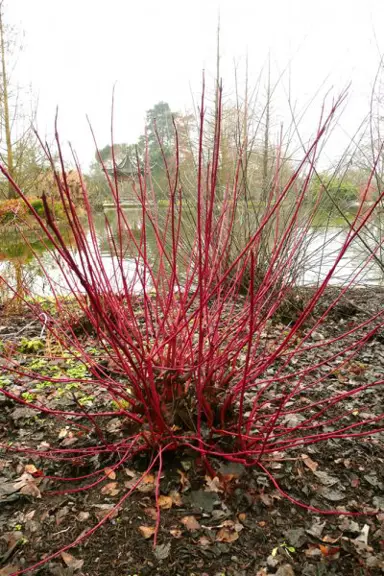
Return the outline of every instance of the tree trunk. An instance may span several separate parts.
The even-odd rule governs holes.
[[[5,134],[7,153],[7,169],[9,174],[13,179],[14,175],[14,166],[11,133],[8,96],[8,84],[6,69],[6,62],[4,38],[4,32],[2,11],[2,7],[0,4],[0,33],[1,55],[2,79],[3,86],[2,95],[2,99],[4,123]],[[8,198],[16,198],[17,194],[9,182],[8,189]]]

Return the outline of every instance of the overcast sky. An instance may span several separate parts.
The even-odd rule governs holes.
[[[303,107],[323,83],[322,95],[330,88],[335,95],[351,81],[348,106],[341,121],[344,133],[351,135],[369,109],[369,96],[384,44],[381,31],[384,20],[384,0],[193,0],[5,0],[5,20],[14,24],[25,33],[23,52],[20,57],[17,72],[18,80],[24,84],[31,82],[39,101],[38,118],[39,129],[43,134],[51,130],[56,106],[59,105],[61,134],[73,143],[85,169],[94,155],[94,148],[85,117],[89,114],[100,145],[108,144],[112,86],[116,83],[115,141],[134,142],[143,130],[145,111],[160,100],[168,101],[172,109],[183,111],[192,107],[192,97],[199,94],[202,68],[206,69],[208,83],[213,83],[215,66],[216,30],[219,12],[221,23],[221,71],[225,91],[233,93],[235,64],[243,75],[245,58],[248,52],[251,85],[256,82],[270,51],[274,79],[290,64],[291,91],[298,108]],[[285,71],[274,108],[279,118],[285,120],[283,108],[284,90],[288,90],[289,74]],[[304,132],[314,131],[320,103],[318,99],[303,123]],[[344,145],[343,132],[338,130],[331,151],[338,155]]]

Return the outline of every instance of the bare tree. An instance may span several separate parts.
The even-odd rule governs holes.
[[[11,72],[14,68],[14,54],[21,50],[21,46],[17,46],[17,34],[14,29],[6,25],[4,18],[4,0],[0,0],[0,56],[1,60],[0,71],[0,110],[1,140],[4,144],[0,148],[0,154],[1,160],[6,166],[11,177],[21,185],[26,192],[31,188],[39,172],[38,167],[42,165],[42,156],[32,126],[36,113],[36,107],[31,104],[31,109],[26,113],[23,102],[26,98],[26,90],[11,82]],[[9,198],[15,198],[15,192],[11,185],[7,184],[6,190],[2,193]],[[32,102],[33,98],[28,98]]]

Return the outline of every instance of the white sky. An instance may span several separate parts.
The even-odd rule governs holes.
[[[323,95],[330,87],[336,95],[349,81],[353,81],[347,109],[341,122],[347,134],[352,134],[368,110],[370,93],[382,49],[381,32],[384,20],[384,0],[191,0],[5,0],[5,20],[17,25],[25,33],[24,48],[17,70],[18,78],[23,83],[31,82],[39,99],[38,126],[43,134],[51,130],[56,106],[59,106],[61,135],[73,143],[85,169],[93,158],[94,148],[85,117],[90,116],[100,147],[108,143],[112,86],[116,81],[115,141],[134,142],[143,130],[145,111],[160,100],[168,101],[172,109],[182,111],[192,107],[192,96],[199,93],[202,68],[207,70],[208,83],[214,84],[217,18],[220,10],[221,28],[222,73],[225,91],[234,93],[234,62],[238,62],[240,73],[244,73],[245,56],[248,50],[250,83],[256,81],[270,50],[274,78],[291,62],[291,88],[294,99],[303,107],[324,81]],[[321,103],[318,99],[303,125],[304,131],[315,130]],[[274,108],[283,120],[285,114],[279,107],[285,98],[283,87],[289,86],[286,73]],[[340,130],[331,149],[334,154],[339,154],[345,143]]]

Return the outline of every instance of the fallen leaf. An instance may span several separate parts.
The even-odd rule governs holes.
[[[341,535],[335,538],[328,535],[325,535],[322,539],[323,542],[330,544],[334,544],[340,540],[341,536]]]
[[[308,549],[304,551],[305,556],[309,558],[311,558],[320,557],[322,554],[319,548],[315,545],[309,544],[309,548]]]
[[[67,437],[61,442],[61,446],[65,447],[69,447],[73,445],[78,442],[78,438],[74,437]]]
[[[67,566],[73,570],[77,570],[81,569],[84,563],[84,560],[78,559],[66,552],[61,552],[61,556],[63,560],[66,565]]]
[[[14,530],[16,531],[8,532],[4,533],[1,537],[1,539],[5,541],[7,545],[8,549],[8,551],[7,556],[10,557],[10,552],[12,552],[23,539],[23,533],[19,530]]]
[[[34,482],[30,481],[31,482],[28,482],[21,488],[20,493],[24,495],[28,495],[37,498],[41,498],[41,494],[40,491]]]
[[[361,530],[360,534],[352,541],[355,543],[356,543],[360,542],[366,545],[368,544],[368,537],[370,528],[369,525],[365,524]]]
[[[17,492],[26,485],[27,480],[18,480],[14,482],[0,482],[0,498],[4,496],[7,496],[13,494]]]
[[[307,540],[307,537],[306,537],[304,528],[293,528],[295,529],[290,529],[285,532],[284,534],[286,538],[288,543],[292,546],[296,548],[301,548]]]
[[[240,522],[243,522],[246,518],[246,513],[240,513],[239,515],[238,513],[238,518]]]
[[[201,509],[205,513],[212,513],[215,505],[218,502],[220,502],[218,495],[214,492],[202,490],[191,491],[188,499],[194,510]]]
[[[155,477],[149,474],[144,476],[140,484],[136,489],[142,493],[149,493],[155,490]]]
[[[200,525],[195,516],[186,516],[181,519],[181,523],[189,530],[191,531],[198,530],[200,529]]]
[[[8,565],[1,569],[0,570],[0,576],[10,576],[15,573],[17,573],[20,569],[20,567],[13,565]]]
[[[152,474],[148,474],[143,477],[142,482],[144,484],[153,484],[155,482],[155,478]]]
[[[157,512],[156,508],[150,507],[144,509],[144,513],[150,518],[154,520],[157,520]]]
[[[88,512],[82,511],[78,513],[77,519],[81,522],[88,520],[90,516],[90,513]]]
[[[177,470],[177,471],[180,476],[180,483],[182,487],[182,492],[183,492],[187,491],[190,487],[191,485],[188,478],[185,473],[181,470]]]
[[[162,509],[169,509],[172,507],[173,503],[173,501],[171,497],[170,496],[160,495],[158,499],[157,500],[157,505]]]
[[[101,493],[105,495],[114,496],[118,494],[120,490],[118,487],[118,486],[117,482],[109,482],[111,483],[107,483],[101,490]]]
[[[306,530],[307,533],[317,538],[320,538],[323,530],[326,524],[326,522],[320,523],[319,519],[316,519],[315,521],[310,528]]]
[[[318,494],[319,493],[326,499],[330,501],[335,502],[342,500],[346,498],[346,495],[340,491],[335,489],[330,489],[325,486],[319,489],[318,490]]]
[[[58,511],[55,516],[56,524],[58,526],[60,525],[63,520],[67,515],[69,512],[69,507],[67,506],[65,506],[58,510]]]
[[[155,531],[155,527],[147,526],[142,525],[144,526],[139,526],[139,530],[145,539],[149,539],[150,538],[154,535]]]
[[[275,576],[295,576],[292,566],[288,564],[286,564],[284,565],[279,567],[276,573],[275,572]]]
[[[221,485],[220,479],[216,476],[214,478],[208,477],[210,476],[205,476],[206,484],[205,491],[213,492],[218,493],[223,492],[223,489]]]
[[[225,527],[220,529],[216,535],[216,541],[221,542],[227,543],[231,543],[235,541],[239,538],[239,534],[236,531]]]
[[[171,498],[174,505],[178,507],[181,506],[182,506],[182,498],[180,494],[180,493],[175,490],[171,490],[173,491],[170,491],[169,495]]]
[[[375,496],[373,499],[373,505],[380,510],[384,511],[384,496]]]
[[[317,469],[319,465],[318,463],[312,460],[309,456],[305,454],[301,454],[301,458],[303,459],[303,463],[313,472],[315,472]]]
[[[264,493],[260,493],[259,498],[260,496],[260,500],[265,504],[265,506],[269,507],[273,505],[273,501],[268,495]]]
[[[335,559],[339,558],[340,554],[340,547],[332,547],[323,545],[319,545],[319,549],[320,549],[322,555],[328,558],[331,557]]]
[[[92,506],[98,509],[95,513],[96,516],[99,521],[103,519],[109,514],[109,520],[111,520],[118,516],[119,511],[115,506],[114,504],[96,504]]]
[[[170,542],[161,545],[157,545],[154,550],[154,554],[159,561],[162,560],[166,559],[169,555],[171,546]]]
[[[233,522],[232,520],[227,520],[221,525],[220,529],[216,535],[216,541],[221,542],[230,543],[236,541],[239,537],[238,533],[244,528],[242,524]]]
[[[112,480],[116,479],[116,474],[113,469],[107,467],[107,468],[104,469],[104,473],[108,478]]]
[[[24,467],[24,471],[29,474],[34,474],[38,472],[37,468],[33,464],[29,464]]]
[[[172,529],[171,528],[170,533],[174,538],[179,539],[182,537],[182,530],[178,529]]]
[[[131,490],[137,483],[137,478],[133,478],[129,480],[124,482],[124,486],[128,489]]]
[[[361,530],[359,524],[351,518],[349,517],[343,516],[338,524],[339,529],[343,532],[351,533],[356,535],[360,534]]]
[[[339,483],[340,485],[340,481],[339,478],[331,476],[326,472],[324,471],[314,471],[315,476],[319,479],[321,483],[325,486],[331,487],[332,486]]]
[[[211,541],[207,536],[201,536],[198,541],[201,546],[205,547],[211,545],[212,542]]]

